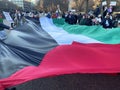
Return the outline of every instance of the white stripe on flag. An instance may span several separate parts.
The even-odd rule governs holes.
[[[83,35],[80,35],[70,34],[67,32],[62,28],[58,27],[54,25],[52,19],[50,19],[46,17],[41,17],[40,19],[41,27],[54,38],[59,45],[67,44],[71,44],[74,40],[75,41],[82,43],[103,43],[99,41],[88,37]]]

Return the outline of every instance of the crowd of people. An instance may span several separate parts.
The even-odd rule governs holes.
[[[9,26],[4,24],[3,21],[3,17],[0,13],[0,41],[6,39],[7,38],[7,34],[5,30],[3,29],[11,30],[13,28]]]
[[[9,14],[13,21],[12,23],[10,22],[8,22],[12,25],[6,25],[4,22],[5,18],[6,18],[4,14],[3,13],[2,11],[0,14],[0,40],[3,40],[7,38],[7,34],[6,30],[13,30],[11,29],[18,27],[16,26],[22,25],[27,22],[26,18],[33,18],[37,20],[39,20],[39,13],[37,11],[33,12],[25,12],[17,10],[12,10],[14,11],[10,11]]]
[[[113,15],[113,10],[112,6],[108,7],[110,8],[104,7],[103,13],[101,14],[100,8],[97,6],[95,10],[93,11],[95,12],[90,12],[86,14],[81,13],[73,11],[69,11],[63,12],[59,9],[54,12],[55,13],[47,12],[40,12],[36,11],[32,12],[24,12],[15,10],[11,12],[10,11],[10,16],[11,16],[14,22],[14,23],[11,24],[12,27],[14,27],[25,22],[25,18],[23,17],[28,17],[26,16],[32,17],[36,19],[37,19],[42,15],[47,16],[49,18],[62,18],[60,17],[64,18],[67,23],[72,24],[86,25],[88,26],[97,25],[101,25],[105,28],[114,28],[118,27],[118,19],[120,19],[120,18],[119,18],[115,15]]]
[[[57,9],[56,12],[53,13],[49,12],[45,13],[47,12],[40,12],[36,11],[32,12],[24,12],[16,10],[9,12],[12,19],[13,19],[14,23],[11,23],[11,27],[7,26],[6,25],[1,22],[3,22],[2,20],[2,16],[0,13],[0,32],[3,34],[0,34],[0,35],[6,35],[4,34],[3,33],[4,28],[9,29],[16,27],[18,25],[22,24],[26,22],[26,19],[24,18],[30,17],[35,18],[33,19],[39,20],[39,17],[42,16],[47,16],[49,18],[63,18],[66,20],[64,21],[72,25],[75,24],[84,25],[91,26],[96,25],[100,25],[104,27],[102,28],[115,28],[119,26],[118,19],[119,21],[120,17],[119,18],[115,15],[113,15],[113,9],[111,5],[109,8],[105,7],[102,14],[101,13],[99,8],[98,6],[94,12],[90,12],[86,14],[78,13],[80,12],[71,11],[67,11],[62,13],[62,12],[58,7],[58,11]],[[1,37],[3,36],[0,36],[0,38]]]
[[[111,14],[113,13],[112,8],[113,7],[107,8],[105,6],[105,8],[102,15],[101,14],[97,12],[98,13],[94,12],[96,13],[83,14],[79,13],[80,14],[71,11],[67,12],[66,12],[61,16],[66,19],[65,20],[65,21],[70,24],[74,24],[85,25],[89,26],[96,25],[102,25],[104,29],[105,28],[114,28],[118,27],[118,23],[119,25],[118,20],[119,18],[115,15]],[[98,8],[97,11],[99,11]]]

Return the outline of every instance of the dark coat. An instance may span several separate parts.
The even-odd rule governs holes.
[[[71,24],[75,24],[76,20],[75,16],[72,14],[70,14],[68,19],[68,23]]]
[[[86,18],[86,22],[85,25],[90,26],[92,26],[92,22],[91,18]]]
[[[112,21],[109,17],[108,19],[106,17],[105,20],[104,18],[102,22],[103,28],[112,28]],[[107,27],[106,22],[106,21],[107,19],[109,24]]]

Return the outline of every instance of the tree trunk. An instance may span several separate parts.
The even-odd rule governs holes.
[[[73,0],[69,0],[68,9],[68,11],[72,9],[72,4]]]
[[[80,11],[83,6],[85,1],[83,0],[81,0],[81,3],[79,7],[79,9]]]
[[[112,0],[106,0],[107,2],[107,6],[109,9],[110,5],[110,1]]]
[[[103,13],[103,8],[102,4],[103,0],[101,0],[100,2],[100,6],[101,16]]]
[[[87,15],[88,11],[88,8],[89,0],[86,0],[86,7],[85,12]]]

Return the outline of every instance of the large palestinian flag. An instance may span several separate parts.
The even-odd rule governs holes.
[[[1,44],[0,50],[1,54],[0,61],[0,90],[4,90],[4,89],[36,79],[41,78],[50,77],[68,74],[74,74],[81,73],[85,74],[108,73],[119,73],[120,71],[120,63],[119,59],[120,53],[120,43],[119,45],[120,40],[118,36],[120,33],[118,30],[119,28],[111,30],[103,30],[103,28],[97,26],[93,26],[91,27],[74,25],[72,26],[60,21],[64,21],[62,20],[54,20],[54,24],[52,20],[48,18],[44,17],[40,17],[40,22],[33,19],[29,18],[25,24],[18,27],[10,32],[7,39],[3,41],[0,41],[0,46]],[[54,90],[52,89],[43,89],[46,90]],[[33,89],[28,89],[31,90],[35,90]],[[80,90],[78,89],[73,89],[76,90]],[[56,90],[58,89],[53,89]],[[65,89],[60,89],[63,90]]]

